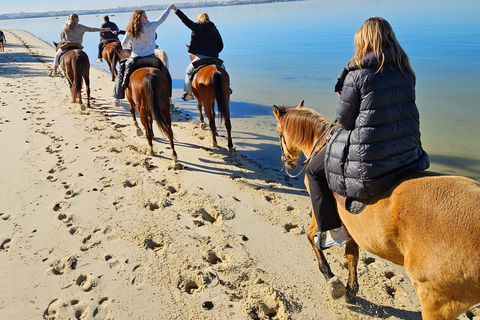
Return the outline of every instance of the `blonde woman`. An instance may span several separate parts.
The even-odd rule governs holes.
[[[85,32],[108,32],[111,28],[97,28],[89,27],[79,24],[79,18],[78,14],[72,13],[63,27],[60,35],[60,39],[61,43],[73,43],[77,44],[82,45],[83,41],[83,36]],[[54,76],[58,75],[57,71],[59,63],[59,59],[62,52],[62,49],[59,48],[55,54],[54,63],[54,68],[49,74],[49,76]]]
[[[134,66],[136,60],[141,57],[155,57],[155,48],[156,30],[167,18],[171,10],[173,5],[170,5],[157,19],[151,22],[149,21],[145,10],[135,10],[132,14],[131,18],[127,26],[125,36],[122,42],[122,46],[131,49],[131,57],[120,62],[118,75],[116,81],[113,96],[108,99],[109,103],[119,106],[119,99],[123,99],[125,96],[125,89],[128,85],[129,76]],[[171,77],[167,68],[163,68],[166,72],[171,86]]]
[[[192,89],[192,84],[191,77],[194,71],[193,62],[201,59],[214,58],[218,58],[220,53],[223,49],[223,43],[222,38],[214,23],[210,21],[209,16],[203,12],[198,15],[196,23],[194,22],[187,17],[181,10],[173,6],[173,9],[176,14],[187,27],[192,30],[190,44],[188,50],[188,52],[197,56],[191,62],[187,68],[186,72],[184,88],[184,93],[182,97],[183,100],[193,100]],[[225,69],[224,64],[221,68]]]
[[[341,96],[336,112],[339,129],[335,132],[324,151],[319,153],[307,166],[306,171],[315,216],[318,226],[314,241],[319,248],[323,249],[331,246],[345,243],[349,237],[347,232],[341,224],[330,189],[351,199],[359,199],[365,204],[374,195],[393,185],[406,176],[429,167],[429,159],[421,144],[419,114],[415,101],[415,85],[416,79],[407,55],[397,40],[391,25],[382,17],[371,17],[359,28],[354,37],[355,52],[352,58],[340,74],[334,90]]]

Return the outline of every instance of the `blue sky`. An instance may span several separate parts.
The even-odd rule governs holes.
[[[24,12],[39,12],[46,11],[69,10],[74,11],[88,9],[100,9],[120,7],[137,5],[166,4],[172,3],[171,1],[135,0],[123,0],[109,1],[87,0],[74,1],[68,0],[48,0],[44,1],[40,0],[2,0],[0,7],[0,14]],[[177,3],[186,2],[186,1],[177,1]],[[189,2],[197,2],[195,1],[187,1]]]

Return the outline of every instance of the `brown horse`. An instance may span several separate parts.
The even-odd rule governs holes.
[[[90,107],[90,82],[89,78],[90,64],[87,54],[81,49],[68,49],[68,45],[53,42],[57,50],[61,47],[67,50],[60,58],[60,67],[64,73],[68,81],[70,87],[72,98],[72,102],[76,104],[76,99],[78,98],[81,109],[85,111],[85,106],[82,101],[81,95],[82,83],[82,78],[85,82],[87,98],[87,107]],[[69,44],[72,46],[82,47],[76,44]]]
[[[415,289],[421,306],[423,320],[452,320],[480,301],[480,219],[480,184],[464,177],[443,175],[430,172],[421,172],[410,176],[388,189],[373,197],[363,211],[358,214],[350,214],[342,204],[342,197],[335,194],[340,217],[352,238],[346,245],[346,254],[348,262],[349,278],[346,289],[340,281],[331,271],[323,253],[314,245],[313,240],[317,227],[314,215],[307,233],[307,237],[317,257],[320,270],[331,286],[333,298],[338,298],[346,291],[347,301],[354,302],[358,290],[357,273],[356,269],[359,257],[358,246],[380,257],[399,265],[403,265]],[[320,138],[320,145],[325,141],[321,134],[333,124],[312,109],[303,108],[303,102],[294,108],[274,106],[273,110],[278,122],[277,127],[283,152],[282,158],[286,166],[291,169],[295,168],[302,152],[308,159],[316,141]],[[305,178],[305,183],[308,191],[308,184]]]
[[[118,72],[116,68],[116,65],[119,60],[120,55],[123,49],[121,45],[118,41],[114,41],[106,44],[102,52],[102,56],[103,58],[107,63],[112,76],[112,81],[115,81],[116,75],[117,77]]]
[[[194,95],[197,99],[197,106],[202,128],[206,128],[202,112],[202,103],[206,115],[209,121],[209,125],[212,133],[212,146],[217,148],[217,142],[216,138],[217,132],[215,122],[215,102],[216,100],[220,119],[224,120],[227,132],[228,146],[229,150],[233,152],[233,144],[231,134],[230,109],[229,110],[230,93],[229,84],[230,82],[228,73],[224,69],[212,64],[203,67],[196,73],[192,83],[192,90]],[[190,59],[193,60],[195,55],[190,54]]]
[[[130,111],[134,120],[134,124],[137,129],[137,136],[144,134],[138,125],[135,114],[135,108],[137,108],[150,148],[148,154],[152,156],[154,155],[153,147],[152,143],[153,139],[153,120],[155,120],[158,126],[169,139],[173,162],[173,168],[177,170],[180,166],[177,161],[177,155],[174,148],[173,133],[171,125],[169,89],[170,91],[166,73],[156,68],[148,67],[143,67],[134,71],[130,77],[129,85],[126,89],[126,97],[130,103]]]

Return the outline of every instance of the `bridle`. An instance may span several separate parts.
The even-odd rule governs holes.
[[[284,136],[282,130],[278,132],[281,150],[282,154],[281,158],[284,165],[282,171],[284,167],[287,175],[292,178],[295,178],[304,172],[308,164],[318,153],[318,152],[324,148],[330,139],[335,130],[337,119],[331,123],[326,130],[324,130],[313,146],[309,156],[301,165],[303,167],[301,171],[297,174],[293,175],[288,172],[288,167],[296,163],[291,157],[285,154],[284,149],[284,145],[289,154],[291,153],[286,144]],[[321,140],[324,136],[326,137],[322,145],[318,145]]]

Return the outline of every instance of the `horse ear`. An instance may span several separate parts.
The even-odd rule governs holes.
[[[273,112],[277,119],[280,120],[282,113],[279,108],[280,107],[278,107],[275,105],[273,105]]]
[[[57,46],[57,43],[53,41],[52,41],[56,49]]]
[[[304,107],[304,100],[302,100],[302,102],[296,107],[300,108]]]

